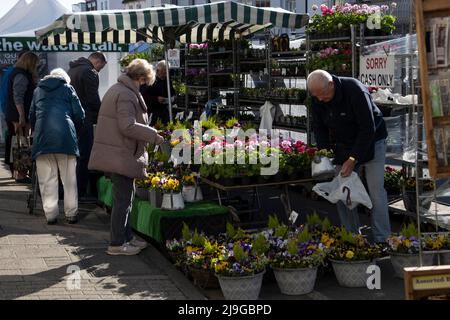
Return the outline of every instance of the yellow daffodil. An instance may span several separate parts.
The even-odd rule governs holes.
[[[180,143],[180,140],[176,139],[176,140],[171,141],[171,143],[170,143],[172,147],[174,147]]]
[[[411,243],[409,239],[405,239],[403,242],[403,245],[408,248],[411,246]]]

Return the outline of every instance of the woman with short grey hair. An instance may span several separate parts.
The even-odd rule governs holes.
[[[85,115],[82,107],[74,89],[70,84],[70,78],[63,69],[58,68],[54,70],[40,82],[34,93],[29,115],[30,122],[33,133],[32,157],[36,162],[36,168],[44,211],[48,224],[55,224],[59,213],[58,202],[59,195],[58,170],[64,190],[64,209],[66,217],[68,223],[77,223],[78,199],[76,172],[77,157],[79,157],[79,151],[77,141],[77,131],[81,128]]]

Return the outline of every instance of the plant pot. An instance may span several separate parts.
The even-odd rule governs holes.
[[[282,293],[288,295],[300,295],[309,293],[313,291],[315,283],[317,276],[317,272],[318,268],[317,267],[313,268],[273,268],[274,270],[276,280],[281,292]]]
[[[201,189],[199,186],[184,186],[182,191],[183,199],[187,202],[195,202],[203,200],[203,197]]]
[[[405,208],[407,211],[415,213],[416,211],[416,192],[414,191],[405,191],[403,192],[402,193],[402,197]],[[425,206],[423,203],[425,199],[421,199],[418,201],[422,201],[422,203],[421,207],[425,208],[425,209],[429,210],[431,206],[431,202],[428,202]]]
[[[194,285],[204,289],[217,289],[220,287],[218,279],[215,275],[213,271],[194,267],[189,265],[188,270],[194,281]]]
[[[440,264],[443,265],[450,265],[450,252],[446,252],[444,253],[440,253]]]
[[[419,254],[410,254],[392,253],[390,256],[391,262],[395,272],[395,276],[403,279],[403,269],[406,267],[419,267]],[[433,265],[433,254],[423,254],[423,266],[429,266]]]
[[[344,287],[367,287],[367,277],[369,276],[366,272],[368,267],[374,263],[368,260],[358,261],[348,262],[350,261],[342,261],[334,260],[330,259],[335,274],[339,284]]]
[[[168,210],[180,210],[184,208],[184,201],[181,192],[174,193],[172,192],[170,193],[164,193],[163,196],[161,207],[161,209]]]
[[[141,199],[145,200],[149,200],[149,192],[147,188],[137,187],[136,190],[136,196]]]
[[[161,191],[152,189],[151,188],[148,192],[148,199],[151,205],[152,205],[157,208],[161,208],[163,196]]]
[[[263,278],[265,271],[264,271],[257,274],[248,276],[237,276],[233,277],[217,275],[222,292],[226,300],[257,300],[260,292]]]

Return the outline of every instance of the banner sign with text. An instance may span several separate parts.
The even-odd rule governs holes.
[[[368,86],[375,86],[381,88],[390,88],[394,87],[394,72],[395,60],[393,56],[379,55],[369,55],[365,56],[360,56],[360,65],[359,80],[364,84]]]
[[[128,45],[121,45],[109,42],[107,42],[100,44],[86,44],[70,43],[66,45],[45,45],[39,42],[34,38],[30,37],[16,38],[0,37],[0,52],[20,52],[24,50],[29,50],[35,52],[91,52],[95,51],[110,52],[128,52]]]

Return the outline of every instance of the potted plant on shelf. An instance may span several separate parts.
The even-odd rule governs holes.
[[[202,288],[219,288],[218,280],[214,273],[214,267],[218,260],[221,253],[224,249],[223,245],[221,245],[214,239],[210,240],[204,236],[200,234],[199,235],[195,229],[192,239],[192,245],[186,247],[186,264],[190,274],[194,280],[194,284]]]
[[[182,192],[184,200],[187,202],[195,202],[203,200],[203,196],[198,181],[198,174],[194,172],[189,172],[185,173],[182,180],[183,182],[183,188]]]
[[[440,265],[450,265],[450,237],[448,231],[447,233],[433,234],[426,235],[424,239],[423,238],[424,244],[424,252],[431,251],[439,251],[444,250],[448,252],[439,252],[440,260]]]
[[[419,266],[419,259],[420,243],[416,226],[412,222],[408,225],[403,227],[399,235],[393,235],[387,239],[387,248],[395,273],[397,277],[403,278],[403,268],[408,267]],[[432,265],[432,255],[426,254],[423,257],[423,265],[427,266]]]
[[[276,280],[281,292],[288,295],[298,295],[310,293],[314,288],[315,283],[317,276],[318,267],[323,264],[325,256],[324,247],[320,242],[314,241],[312,236],[309,232],[306,225],[301,232],[294,236],[288,237],[287,242],[283,241],[277,241],[275,249],[269,256],[269,260],[275,276]]]
[[[219,284],[226,300],[256,300],[260,293],[263,277],[268,261],[266,254],[269,248],[268,242],[262,233],[254,236],[251,242],[241,241],[232,242],[225,245],[225,249],[221,253],[215,266],[215,272],[219,280]]]
[[[145,179],[137,179],[136,182],[136,196],[141,199],[146,200],[150,199],[149,198],[149,189],[151,185],[151,182],[149,178]]]
[[[161,207],[162,201],[163,196],[162,193],[160,186],[161,179],[165,176],[164,172],[154,172],[156,173],[149,174],[150,187],[148,191],[148,199],[149,201],[154,207],[159,208]]]
[[[161,208],[167,210],[180,210],[184,208],[184,201],[181,192],[181,188],[182,184],[180,182],[175,176],[169,175],[170,176],[165,176],[160,179],[159,183],[159,187],[163,193]]]
[[[336,239],[330,249],[329,260],[330,260],[337,279],[340,285],[346,287],[366,287],[366,282],[368,276],[366,272],[368,267],[374,263],[373,260],[380,256],[380,250],[378,246],[371,245],[363,235],[355,235],[348,231],[343,227],[341,227]]]
[[[389,166],[385,166],[384,179],[384,186],[388,196],[396,196],[400,195],[401,191],[400,186],[400,182],[402,175],[401,171],[396,169]]]
[[[410,212],[416,212],[417,207],[416,194],[416,177],[405,177],[405,172],[400,180],[400,185],[402,188],[402,196],[404,205],[406,210]],[[429,192],[434,190],[434,182],[430,178],[426,180],[421,180],[422,186],[421,190],[424,192]],[[426,201],[426,199],[419,199],[420,203],[420,207],[429,210],[431,203],[430,201]]]

